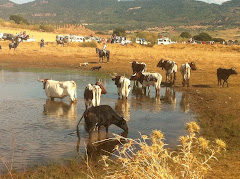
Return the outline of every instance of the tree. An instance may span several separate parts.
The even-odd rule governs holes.
[[[211,41],[212,39],[212,38],[208,33],[204,32],[201,33],[195,36],[193,36],[194,39],[198,41]]]
[[[193,36],[188,32],[182,32],[180,35],[180,37],[185,38],[191,38]]]
[[[27,21],[28,20],[18,15],[11,15],[10,18],[10,20],[12,20],[17,24],[23,23],[29,25],[29,22]]]
[[[113,36],[115,34],[118,36],[124,36],[122,37],[126,36],[126,34],[125,29],[124,29],[120,27],[116,28],[113,32]]]
[[[224,39],[220,38],[213,38],[212,40],[215,42],[220,42],[221,43],[225,41]]]

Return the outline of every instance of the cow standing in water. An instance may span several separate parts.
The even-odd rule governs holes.
[[[68,96],[70,97],[70,99],[72,102],[76,100],[77,98],[76,90],[77,86],[75,82],[73,81],[58,81],[46,79],[41,79],[41,81],[38,77],[38,81],[39,81],[43,83],[43,89],[45,90],[46,96],[47,96],[49,100],[54,100],[54,98],[58,98],[62,99]]]
[[[187,63],[181,65],[180,70],[180,71],[182,75],[183,81],[182,80],[182,84],[184,87],[186,83],[189,88],[190,75],[191,71],[192,70],[197,70],[196,64],[193,62],[189,63],[185,62]]]
[[[132,74],[138,73],[142,72],[140,73],[146,72],[146,63],[142,62],[141,63],[134,61],[130,62],[128,62],[132,64],[132,69],[133,73]],[[138,81],[136,81],[136,85],[134,80],[134,82],[134,86],[137,86],[138,88]]]
[[[217,71],[218,85],[222,85],[222,87],[224,87],[224,83],[227,83],[227,87],[229,87],[228,84],[227,79],[228,81],[229,76],[233,74],[236,75],[238,74],[235,69],[235,68],[228,69],[218,68]],[[221,84],[221,80],[223,80],[223,84]]]
[[[151,85],[155,87],[156,93],[156,95],[159,95],[160,94],[160,90],[162,78],[161,74],[157,73],[151,73],[147,72],[143,73],[139,72],[140,73],[136,73],[131,76],[130,80],[135,80],[139,81],[142,85],[142,92],[143,90],[146,95],[146,87],[148,87],[149,92],[148,92],[150,95],[150,87]]]
[[[101,105],[99,106],[93,107],[86,109],[78,123],[77,128],[77,133],[78,131],[78,125],[79,125],[82,118],[84,117],[85,121],[85,128],[89,133],[89,137],[91,137],[92,133],[92,132],[96,126],[98,128],[98,132],[100,132],[100,127],[105,125],[106,131],[108,134],[108,129],[111,124],[114,124],[119,127],[125,131],[128,131],[128,127],[126,122],[123,117],[119,116],[110,106],[106,105]]]
[[[166,82],[169,81],[169,82],[174,84],[176,79],[177,67],[177,66],[176,62],[168,60],[166,60],[162,59],[158,62],[157,67],[162,67],[162,69],[164,69],[166,73]]]
[[[86,109],[91,106],[99,106],[100,104],[100,100],[101,94],[106,94],[107,92],[103,86],[102,85],[100,81],[99,81],[94,85],[90,84],[89,83],[85,89],[84,93],[84,97],[85,105]]]
[[[131,89],[130,82],[131,81],[127,78],[123,76],[112,76],[112,80],[115,81],[115,85],[117,86],[118,92],[118,97],[120,100],[121,96],[123,100],[125,98],[126,100],[128,96]]]

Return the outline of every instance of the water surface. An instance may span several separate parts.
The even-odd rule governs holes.
[[[184,125],[188,122],[194,120],[194,116],[189,109],[188,96],[179,92],[174,91],[174,89],[161,87],[160,96],[156,98],[154,92],[155,91],[152,87],[150,95],[140,95],[135,88],[131,91],[128,100],[119,100],[117,94],[117,89],[110,77],[96,72],[83,72],[75,70],[27,70],[17,69],[15,70],[0,70],[0,154],[6,163],[10,165],[13,155],[14,157],[13,167],[17,170],[22,170],[40,164],[44,164],[49,161],[55,161],[67,157],[72,157],[85,154],[85,147],[90,151],[101,148],[111,151],[117,143],[112,141],[93,147],[89,141],[88,133],[84,129],[84,119],[80,125],[80,140],[78,140],[76,133],[76,126],[85,109],[83,97],[84,89],[88,83],[95,83],[100,77],[108,93],[101,96],[101,104],[108,104],[128,121],[129,132],[125,136],[132,138],[139,138],[139,132],[149,135],[153,129],[159,129],[164,133],[167,143],[171,145],[176,145],[179,136],[185,134]],[[78,99],[77,103],[70,103],[68,97],[63,100],[48,101],[44,91],[42,83],[37,81],[37,77],[63,81],[68,80],[74,80],[77,85],[77,95]],[[111,133],[121,134],[123,130],[113,125],[109,129],[109,137],[111,137]],[[103,128],[100,136],[94,135],[92,142],[97,140],[107,138]],[[2,162],[0,162],[0,171],[7,171]],[[98,151],[94,154],[99,155]],[[133,89],[133,82],[131,85]]]

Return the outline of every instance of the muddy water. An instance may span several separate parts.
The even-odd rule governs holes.
[[[108,93],[101,98],[101,104],[108,104],[127,119],[129,128],[129,132],[122,135],[132,138],[139,138],[139,131],[143,134],[148,134],[155,129],[159,129],[164,133],[167,143],[171,145],[175,145],[179,136],[185,134],[184,125],[188,122],[194,120],[194,116],[189,109],[188,96],[172,89],[162,87],[160,97],[155,98],[154,89],[151,87],[152,93],[149,95],[141,95],[135,87],[131,92],[127,101],[117,100],[117,89],[113,82],[109,77],[102,74],[76,71],[54,70],[19,70],[0,70],[0,154],[8,165],[13,164],[13,169],[20,170],[40,164],[44,164],[50,161],[57,161],[63,158],[84,155],[86,147],[91,155],[93,151],[95,151],[93,155],[98,156],[100,152],[95,149],[112,150],[117,143],[114,141],[107,142],[93,146],[89,141],[88,134],[84,129],[84,119],[80,125],[80,140],[78,140],[76,133],[76,126],[85,109],[83,97],[84,89],[88,83],[95,83],[97,79],[101,78]],[[76,104],[70,104],[69,99],[50,101],[46,100],[46,96],[41,83],[36,80],[38,76],[41,78],[51,78],[62,81],[69,80],[74,80],[77,84],[77,92],[78,100]],[[111,125],[109,129],[110,133],[109,138],[113,133],[120,134],[124,132],[119,128]],[[95,133],[91,141],[107,138],[103,128],[99,136]],[[0,171],[6,171],[5,165],[0,161]]]

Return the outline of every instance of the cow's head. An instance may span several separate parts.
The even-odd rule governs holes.
[[[189,64],[191,68],[191,70],[197,70],[196,63],[194,62],[193,62],[189,63]]]
[[[231,68],[231,74],[237,75],[238,74],[235,68]]]
[[[118,87],[121,87],[120,80],[121,76],[112,76],[112,80],[115,81],[115,85]]]
[[[128,131],[128,127],[126,121],[122,116],[120,120],[113,121],[116,122],[114,124],[125,131]]]
[[[136,72],[138,73],[134,73],[130,78],[130,80],[136,80],[140,82],[141,84],[143,82],[144,76],[142,73],[143,72]]]
[[[107,94],[107,91],[106,90],[101,83],[101,80],[98,80],[95,85],[98,85],[101,89],[101,94]]]
[[[38,81],[43,83],[43,89],[45,89],[46,83],[48,80],[49,79],[39,79],[39,78],[38,76]]]
[[[165,61],[166,60],[162,59],[158,62],[157,67],[162,67],[162,70],[165,66]]]

